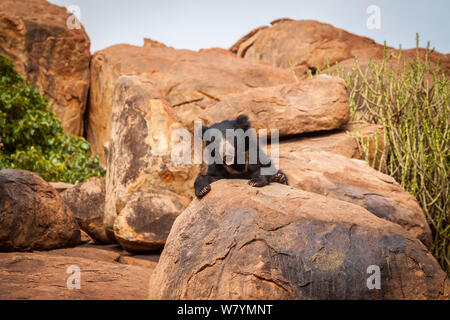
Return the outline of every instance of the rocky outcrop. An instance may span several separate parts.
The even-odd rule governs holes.
[[[125,204],[124,208],[120,210],[120,212],[114,223],[114,234],[116,239],[124,249],[130,252],[137,252],[159,250],[163,248],[173,223],[176,218],[186,207],[189,203],[190,199],[181,197],[170,191],[164,190],[153,190],[144,190],[131,194],[128,199],[120,198],[121,202]]]
[[[104,226],[109,237],[114,240],[114,222],[121,209],[125,207],[124,199],[131,195],[144,189],[165,190],[171,191],[181,196],[189,198],[193,196],[192,184],[199,171],[200,166],[173,162],[171,156],[175,147],[179,145],[179,141],[172,141],[172,134],[183,127],[172,109],[162,99],[154,99],[156,90],[148,79],[137,76],[122,76],[118,82],[113,105],[111,127],[111,138],[107,146],[107,166]]]
[[[160,252],[144,253],[137,254],[128,252],[122,249],[120,245],[116,244],[96,244],[91,243],[85,244],[76,247],[51,250],[45,252],[46,254],[53,255],[62,256],[76,260],[78,258],[82,258],[95,261],[96,262],[105,262],[114,264],[118,263],[143,267],[150,269],[154,269],[159,261]]]
[[[0,253],[0,299],[5,300],[21,299],[44,300],[121,300],[128,299],[133,300],[146,298],[148,294],[148,280],[153,270],[147,268],[123,264],[113,260],[112,255],[101,249],[85,249],[74,248],[60,252],[18,253]],[[71,281],[70,277],[75,275],[78,266],[80,273],[80,288],[68,289],[67,283],[74,285],[75,281]]]
[[[73,246],[80,243],[80,230],[69,208],[65,205],[58,192],[36,174],[28,171],[6,169],[0,171],[0,251],[48,250],[54,248]]]
[[[74,184],[62,182],[49,182],[52,187],[60,193],[61,193],[75,186],[74,185]]]
[[[208,53],[221,54],[230,56],[234,56],[234,53],[233,53],[226,49],[215,47],[212,48],[202,49],[199,50],[200,53]]]
[[[225,98],[200,114],[200,118],[208,125],[227,119],[233,119],[242,114],[248,115],[254,130],[267,129],[277,129],[280,136],[335,129],[347,123],[349,119],[349,105],[345,83],[343,79],[322,75],[291,84],[269,87],[251,89]]]
[[[405,191],[401,187],[394,179],[372,168],[364,161],[349,158],[324,151],[291,150],[290,152],[284,152],[280,151],[279,166],[287,176],[290,186],[359,205],[378,217],[391,221],[401,226],[429,247],[431,246],[431,231],[424,215],[415,198]]]
[[[311,20],[303,20],[279,19],[272,22],[270,27],[263,27],[253,30],[235,43],[229,50],[238,56],[251,61],[264,61],[281,68],[292,68],[298,77],[305,77],[308,70],[314,74],[318,69],[325,70],[330,66],[333,68],[336,62],[342,63],[346,70],[350,70],[354,65],[354,57],[358,57],[364,66],[369,59],[380,60],[384,55],[384,45],[375,43],[372,39],[359,36],[325,23]],[[450,74],[450,60],[447,56],[434,51],[429,57],[434,66],[441,60],[441,68],[445,73]],[[403,50],[403,54],[408,60],[415,55],[415,49]],[[387,46],[387,54],[393,53],[397,55],[399,51]]]
[[[376,169],[380,168],[382,158],[386,156],[387,150],[387,146],[384,140],[383,127],[379,125],[367,123],[362,121],[353,121],[346,124],[337,130],[316,132],[304,135],[293,136],[288,139],[281,140],[278,146],[280,154],[288,154],[292,152],[309,151],[321,150],[342,155],[348,158],[362,159],[367,160],[369,164],[373,164]]]
[[[149,298],[154,299],[440,299],[448,297],[447,276],[423,244],[398,225],[379,218],[360,206],[276,183],[262,188],[252,188],[244,180],[221,180],[212,184],[212,190],[201,200],[194,199],[189,207],[176,219],[158,264],[150,280]],[[379,287],[375,282],[379,270]]]
[[[132,255],[122,254],[119,259],[118,262],[125,264],[147,268],[152,270],[156,268],[158,262],[159,256],[158,254],[146,254]]]
[[[146,80],[145,86],[152,88],[153,92],[150,98],[155,99],[163,99],[171,109],[173,113],[185,127],[192,129],[193,120],[197,119],[198,114],[221,100],[228,94],[241,92],[251,88],[272,86],[294,82],[292,74],[288,71],[275,68],[267,64],[255,63],[213,51],[197,52],[186,50],[177,50],[159,45],[152,44],[147,40],[147,45],[140,47],[128,45],[116,45],[94,53],[91,64],[91,86],[89,112],[87,120],[87,138],[91,144],[91,152],[100,155],[101,163],[105,163],[104,152],[104,145],[109,141],[111,129],[111,116],[113,105],[115,88],[121,75],[138,75],[145,76]]]
[[[86,244],[91,242],[95,242],[94,241],[85,231],[81,230],[80,231],[80,244]]]
[[[272,22],[272,26],[251,32],[252,36],[244,36],[245,41],[239,40],[235,45],[231,47],[231,51],[235,53],[240,57],[253,61],[261,60],[282,68],[289,68],[290,64],[297,75],[301,77],[306,75],[307,70],[315,71],[317,67],[324,70],[328,64],[333,65],[338,62],[357,56],[362,57],[381,57],[383,53],[383,47],[377,44],[371,39],[355,35],[328,24],[312,20],[299,20],[282,19]]]
[[[86,107],[89,85],[90,41],[82,26],[77,29],[69,29],[66,21],[72,22],[74,17],[67,13],[65,8],[51,4],[44,0],[24,0],[20,1],[8,0],[2,0],[0,4],[0,54],[12,60],[17,71],[29,81],[37,86],[42,94],[49,100],[49,108],[55,112],[66,132],[78,135],[83,135],[83,115]]]
[[[109,243],[110,241],[107,236],[103,224],[105,205],[105,178],[93,177],[61,193],[61,196],[66,204],[71,210],[76,220],[82,229],[94,240],[99,243]]]

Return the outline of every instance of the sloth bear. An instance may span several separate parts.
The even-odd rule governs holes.
[[[283,184],[288,184],[286,175],[281,171],[276,169],[272,163],[272,160],[264,153],[259,144],[254,130],[250,128],[250,123],[246,115],[241,115],[233,120],[225,120],[219,123],[215,123],[209,127],[202,126],[201,131],[202,137],[205,142],[205,159],[207,163],[202,165],[202,171],[196,179],[194,184],[195,194],[200,199],[211,190],[210,184],[215,181],[222,179],[250,179],[249,184],[254,187],[262,187],[272,182],[277,182]]]

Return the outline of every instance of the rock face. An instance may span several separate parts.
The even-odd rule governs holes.
[[[272,26],[254,31],[243,37],[244,41],[240,40],[229,49],[239,56],[252,61],[261,60],[282,68],[290,68],[289,62],[298,76],[305,76],[308,69],[313,71],[318,67],[325,70],[329,61],[330,65],[356,56],[363,57],[367,56],[374,57],[383,56],[383,47],[377,44],[371,39],[355,35],[327,24],[311,20],[299,20],[281,19],[273,22]]]
[[[351,121],[337,130],[316,132],[305,135],[291,137],[286,140],[282,140],[279,145],[279,153],[286,154],[293,152],[321,150],[342,155],[348,158],[352,158],[368,160],[370,164],[375,164],[375,168],[379,168],[381,157],[387,153],[387,146],[384,142],[383,128],[379,125],[367,123],[362,121]],[[360,148],[357,140],[369,141],[368,149]]]
[[[280,136],[290,135],[316,131],[337,129],[349,121],[349,105],[345,83],[342,79],[323,75],[301,81],[297,83],[271,87],[250,89],[242,93],[231,95],[201,113],[200,118],[209,125],[227,119],[233,119],[242,114],[248,115],[254,129],[278,129]]]
[[[0,251],[46,250],[50,249],[77,245],[80,241],[80,230],[69,208],[65,205],[58,192],[36,174],[28,171],[6,169],[0,171]]]
[[[109,141],[111,128],[110,122],[114,97],[114,91],[118,80],[121,75],[145,75],[147,86],[153,88],[152,99],[164,99],[184,126],[190,129],[199,113],[223,99],[228,94],[241,92],[251,88],[272,86],[294,82],[292,74],[287,70],[281,70],[267,64],[255,63],[224,54],[209,50],[205,52],[197,52],[186,50],[177,50],[159,45],[152,44],[147,40],[147,45],[140,47],[128,45],[116,45],[95,53],[91,62],[91,84],[89,113],[87,119],[87,138],[91,144],[91,152],[100,155],[101,162],[106,163],[103,153],[105,144]]]
[[[144,190],[133,194],[127,200],[123,201],[125,206],[115,220],[114,227],[114,233],[115,237],[123,248],[130,252],[136,252],[158,250],[163,248],[173,223],[176,218],[186,207],[189,203],[191,199],[181,197],[170,191],[152,190]]]
[[[9,253],[0,253],[0,298],[4,300],[22,299],[55,300],[69,299],[84,300],[103,300],[146,299],[148,292],[148,279],[153,271],[147,268],[122,264],[115,261],[101,250],[97,250],[90,254],[84,250],[78,255],[69,252]],[[74,275],[74,269],[67,269],[71,266],[76,266],[80,268],[80,289],[68,289],[67,282],[74,284],[69,277]]]
[[[433,257],[420,242],[398,225],[378,218],[360,206],[275,183],[262,188],[252,188],[243,180],[220,180],[212,184],[212,190],[200,201],[195,199],[185,211],[176,219],[159,262],[150,280],[149,299],[439,299],[448,297],[447,277]],[[380,290],[371,286],[376,284],[371,266],[378,266],[380,271]]]
[[[332,68],[336,62],[341,62],[347,70],[354,66],[354,57],[357,56],[359,60],[366,64],[369,58],[377,60],[383,58],[384,46],[376,43],[371,39],[355,35],[331,25],[311,20],[303,20],[279,19],[273,22],[271,27],[263,27],[253,30],[235,43],[229,50],[239,56],[250,61],[264,61],[281,68],[289,68],[290,64],[298,77],[305,77],[308,70],[314,73],[318,67],[322,70],[326,70],[329,64]],[[441,60],[441,68],[446,74],[450,74],[450,60],[448,56],[435,52],[429,57],[434,66]],[[415,55],[415,49],[402,51],[408,59]],[[387,47],[388,54],[392,52],[398,55],[398,50]]]
[[[119,263],[144,267],[148,269],[154,269],[159,261],[160,252],[156,252],[145,254],[136,254],[130,253],[122,249],[120,245],[116,244],[91,244],[84,244],[76,247],[51,250],[45,252],[45,254],[63,256],[68,258],[70,257],[74,259],[81,258],[92,260],[96,262],[105,262],[115,264]]]
[[[181,196],[189,198],[193,196],[193,182],[199,171],[200,166],[173,162],[171,156],[173,149],[179,145],[179,141],[172,141],[172,134],[183,127],[170,107],[162,100],[153,98],[156,90],[150,81],[138,76],[122,76],[119,80],[113,104],[111,127],[111,138],[107,147],[107,164],[105,209],[104,226],[109,237],[114,240],[114,221],[126,203],[124,199],[131,195],[144,189],[165,190],[171,191]]]
[[[49,182],[51,186],[55,189],[60,193],[61,193],[75,186],[74,185],[74,184],[67,183],[63,182]]]
[[[118,262],[122,263],[135,266],[143,267],[152,270],[156,268],[158,261],[155,257],[159,259],[159,255],[144,255],[141,254],[137,255],[121,255]]]
[[[399,225],[423,242],[427,247],[431,247],[431,231],[420,207],[415,198],[405,191],[401,187],[393,178],[373,169],[364,161],[349,158],[324,151],[291,150],[287,152],[280,147],[279,166],[287,176],[290,186],[359,205],[380,218],[386,219]]]
[[[110,242],[106,234],[103,224],[105,205],[105,179],[103,178],[93,177],[61,193],[61,196],[66,204],[71,210],[76,220],[82,229],[94,240],[99,243],[108,243]]]
[[[63,128],[68,132],[77,135],[83,135],[83,115],[86,107],[89,85],[90,41],[82,26],[77,29],[69,29],[66,21],[73,22],[65,8],[53,5],[43,0],[24,0],[20,1],[8,0],[2,0],[0,4],[0,53],[13,61],[17,71],[29,81],[37,86],[42,94],[49,100],[49,108],[54,111],[62,123]]]

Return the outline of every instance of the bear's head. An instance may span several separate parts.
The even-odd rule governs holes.
[[[245,152],[249,150],[250,145],[250,141],[253,141],[254,132],[251,128],[251,126],[247,115],[239,115],[235,120],[227,120],[208,126],[202,126],[202,136],[206,146],[206,153],[205,157],[208,164],[214,163],[219,164],[224,164],[229,166],[235,164],[245,164]]]

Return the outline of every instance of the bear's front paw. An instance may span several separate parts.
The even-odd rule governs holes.
[[[252,178],[248,183],[250,186],[255,187],[262,187],[269,184],[269,182],[264,179],[258,178]]]
[[[272,177],[272,181],[275,182],[282,184],[284,184],[288,185],[288,183],[287,176],[280,170],[273,176]]]
[[[211,188],[211,186],[209,185],[208,185],[204,186],[204,187],[200,189],[195,191],[196,196],[200,199],[201,198],[206,195],[206,194],[210,192]]]

